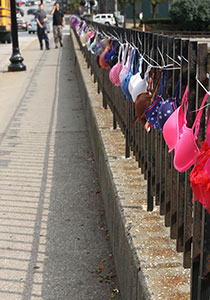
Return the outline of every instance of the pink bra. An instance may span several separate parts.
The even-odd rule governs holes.
[[[172,149],[171,150],[175,147],[174,166],[179,172],[185,172],[195,163],[200,151],[198,147],[196,142],[199,129],[200,125],[200,121],[202,114],[204,105],[206,101],[210,94],[206,94],[203,100],[199,111],[197,114],[194,122],[192,128],[187,127],[186,115],[187,113],[187,108],[185,105],[185,113],[182,108],[185,102],[187,105],[187,97],[188,87],[187,87],[184,94],[181,105],[169,118],[166,122],[164,126],[165,130],[164,135],[167,145],[170,140]],[[170,138],[168,137],[170,132]]]
[[[167,120],[164,125],[163,128],[163,134],[165,141],[169,148],[169,152],[173,152],[172,151],[175,147],[178,141],[180,136],[180,132],[185,123],[186,125],[187,123],[186,117],[187,109],[187,100],[188,86],[187,86],[184,93],[181,104],[171,115]],[[185,114],[183,111],[183,106],[185,103]]]
[[[203,107],[206,101],[209,96],[208,92],[204,97],[199,111],[197,114],[194,122],[192,128],[187,127],[184,123],[182,132],[180,136],[180,138],[175,148],[174,165],[175,168],[180,172],[184,172],[188,170],[196,161],[197,158],[200,151],[197,145],[197,137],[200,126],[200,120],[202,115],[203,109]]]
[[[121,45],[119,51],[118,56],[118,60],[117,64],[114,65],[110,71],[109,76],[110,81],[115,85],[118,86],[122,85],[121,84],[119,77],[119,75],[122,69],[122,62],[120,62],[121,53],[123,53],[122,55],[123,57],[124,51],[122,48],[122,47]]]

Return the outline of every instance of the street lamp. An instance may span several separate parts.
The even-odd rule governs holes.
[[[23,64],[23,60],[24,60],[19,51],[18,35],[17,30],[16,10],[16,1],[14,0],[10,0],[11,14],[12,33],[12,44],[13,50],[11,58],[10,56],[10,60],[11,64],[8,67],[8,71],[24,71],[26,70],[26,66]]]

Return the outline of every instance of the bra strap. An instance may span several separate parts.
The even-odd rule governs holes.
[[[138,56],[137,65],[136,63],[135,71],[134,75],[137,74],[138,71],[140,66],[141,56]]]
[[[122,64],[125,65],[126,56],[128,51],[128,45],[127,43],[123,52],[124,53],[122,61]]]
[[[120,47],[118,55],[118,63],[120,63],[120,59],[122,51],[122,45],[120,45]]]
[[[163,96],[163,99],[165,95],[166,83],[166,71],[164,68],[163,71],[161,78],[160,86],[158,94],[159,95]]]
[[[157,91],[161,78],[162,73],[162,69],[161,68],[158,72],[158,75],[156,81],[154,85],[154,87],[152,91],[152,94],[151,103],[153,103],[155,95]]]
[[[137,50],[133,49],[131,62],[130,67],[130,73],[131,71],[133,75],[133,68],[134,62],[136,51]]]
[[[126,64],[129,70],[130,70],[131,62],[132,60],[133,48],[130,48],[128,53],[127,60]]]
[[[200,109],[197,114],[193,125],[192,127],[193,131],[195,127],[195,131],[194,136],[196,139],[197,137],[200,126],[200,120],[203,112],[203,108],[206,101],[210,95],[207,93],[206,93],[201,104]]]

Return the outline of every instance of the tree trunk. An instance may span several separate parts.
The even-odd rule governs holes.
[[[152,7],[152,18],[155,18],[156,16],[157,4],[153,4]]]
[[[132,7],[133,5],[133,20],[134,28],[136,28],[136,0],[133,0]]]
[[[126,28],[126,5],[125,0],[123,0],[122,6],[122,10],[124,17],[124,22],[123,27]]]

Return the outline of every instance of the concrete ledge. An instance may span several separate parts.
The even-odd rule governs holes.
[[[97,85],[93,83],[93,79],[91,75],[75,37],[74,34],[71,34],[72,44],[72,50],[75,55],[75,69],[80,85],[81,96],[83,101],[92,147],[94,154],[100,183],[105,207],[106,217],[110,235],[115,264],[119,281],[122,300],[167,300],[190,299],[190,270],[185,270],[182,266],[182,255],[176,252],[175,242],[170,239],[169,229],[164,226],[164,219],[159,214],[158,206],[153,212],[147,212],[146,198],[146,182],[134,158],[125,159],[124,155],[125,141],[120,129],[112,130],[112,114],[109,109],[104,110],[102,106],[102,95],[97,93]]]

